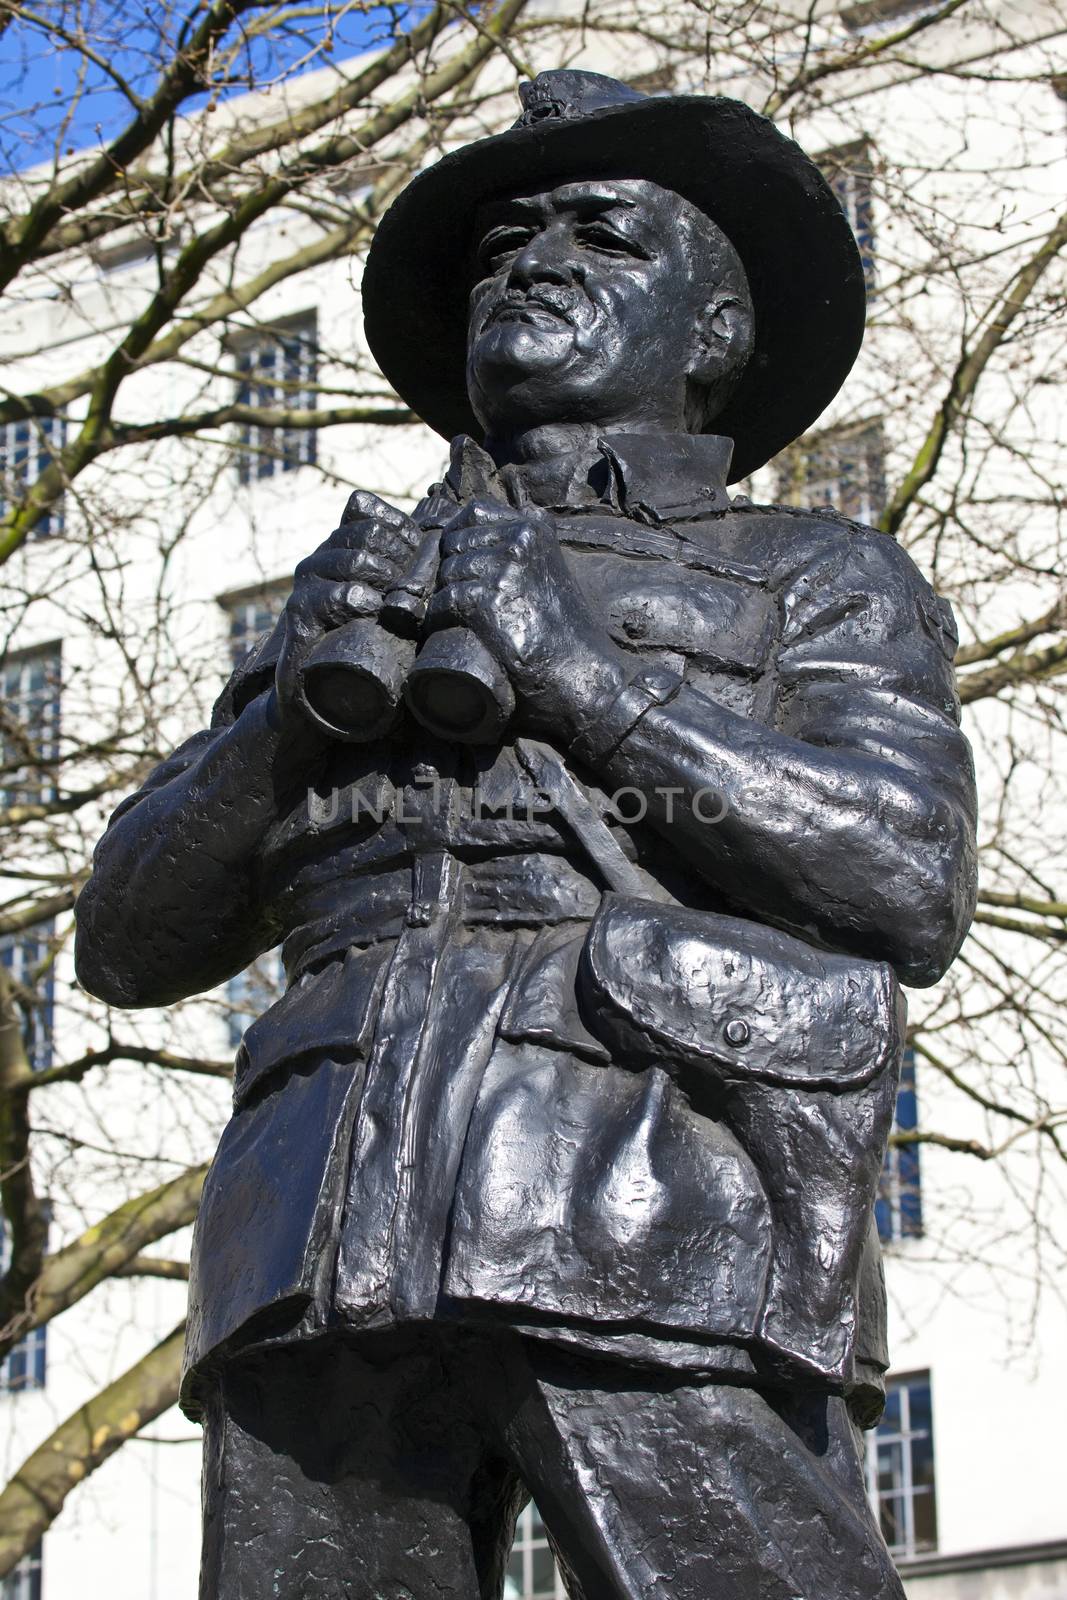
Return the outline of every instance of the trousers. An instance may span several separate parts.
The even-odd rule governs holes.
[[[508,1330],[481,1332],[432,1324],[375,1334],[331,1335],[230,1359],[206,1396],[201,1600],[499,1600],[517,1515],[532,1494],[540,1510],[569,1595],[575,1600],[903,1600],[903,1590],[866,1499],[856,1433],[841,1399],[810,1393],[790,1395],[632,1368],[573,1354]]]

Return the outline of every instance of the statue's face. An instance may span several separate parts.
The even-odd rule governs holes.
[[[645,180],[588,180],[487,204],[477,216],[476,281],[470,297],[467,380],[473,409],[489,435],[498,437],[554,421],[682,428],[687,377],[707,355],[706,341],[698,351],[698,329],[711,291],[708,235],[723,236],[679,196]]]

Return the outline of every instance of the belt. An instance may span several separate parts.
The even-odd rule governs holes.
[[[444,870],[451,858],[443,851],[421,856],[394,870],[354,879],[340,879],[315,887],[313,892],[286,902],[287,921],[297,924],[281,946],[282,959],[290,982],[348,949],[397,938],[406,926],[427,925],[446,909],[453,909],[464,926],[492,925],[537,927],[573,921],[588,922],[600,907],[601,889],[565,856],[541,852],[509,855],[459,864],[459,872]]]

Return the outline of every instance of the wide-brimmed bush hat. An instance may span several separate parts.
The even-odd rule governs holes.
[[[468,400],[465,378],[472,235],[476,209],[487,200],[536,186],[603,177],[646,179],[674,191],[703,211],[729,237],[745,267],[755,307],[755,347],[744,376],[708,430],[734,439],[731,481],[747,476],[808,429],[837,393],[860,351],[865,319],[864,270],[851,228],[825,177],[809,157],[768,120],[741,102],[721,97],[648,95],[600,74],[564,69],[542,73],[519,89],[524,112],[514,127],[451,152],[415,178],[383,215],[367,259],[362,293],[368,342],[383,374],[412,409],[441,435],[481,434]]]

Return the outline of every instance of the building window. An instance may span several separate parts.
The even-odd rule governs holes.
[[[876,1431],[868,1437],[867,1477],[869,1495],[887,1545],[895,1556],[908,1557],[937,1548],[934,1452],[930,1373],[925,1371],[891,1380],[887,1387],[886,1409]]]
[[[0,806],[51,802],[56,796],[56,764],[59,753],[61,674],[61,654],[59,644],[12,653],[0,665]]]
[[[219,603],[228,619],[228,650],[231,663],[235,668],[275,625],[291,589],[291,580],[286,579],[220,597]],[[279,952],[275,950],[260,957],[249,967],[229,981],[225,989],[226,1025],[230,1048],[237,1049],[245,1030],[285,991],[285,976]]]
[[[0,1393],[10,1393],[43,1390],[46,1384],[47,1362],[47,1324],[33,1329],[18,1343],[12,1347],[0,1363]],[[5,1275],[10,1265],[11,1246],[7,1228],[0,1215],[0,1276]],[[6,1600],[6,1591],[0,1591],[0,1600]]]
[[[316,320],[313,313],[240,341],[236,348],[236,400],[238,404],[287,411],[316,408],[317,354]],[[238,438],[238,476],[243,484],[314,463],[317,458],[317,435],[315,429],[256,424],[240,424]]]
[[[39,1542],[21,1559],[7,1577],[0,1581],[0,1600],[41,1600],[42,1592],[42,1544]]]
[[[44,1389],[46,1381],[47,1353],[47,1325],[42,1325],[31,1330],[29,1334],[10,1350],[0,1365],[0,1392],[19,1392]]]
[[[920,1158],[919,1145],[915,1142],[889,1146],[881,1174],[875,1208],[876,1221],[880,1240],[888,1243],[921,1236],[923,1231]],[[918,1126],[915,1059],[913,1050],[905,1051],[897,1097],[893,1133],[913,1132]]]
[[[531,1501],[519,1516],[504,1585],[504,1600],[566,1600],[566,1592],[558,1572],[540,1513]]]
[[[34,1071],[43,1071],[53,1064],[53,1051],[55,988],[53,964],[55,924],[51,919],[30,930],[0,936],[0,963],[9,971],[25,997],[19,1002],[23,1013],[23,1039],[30,1065]]]
[[[66,418],[60,415],[21,419],[0,425],[0,515],[21,498],[26,489],[49,466],[66,444]],[[63,528],[63,502],[61,497],[38,522],[33,531],[33,537],[44,537],[60,533]]]
[[[219,603],[228,619],[228,642],[231,665],[236,668],[263,636],[271,632],[279,617],[292,587],[290,578],[277,582],[219,597]]]
[[[876,288],[876,253],[873,214],[872,181],[872,151],[866,140],[860,140],[824,153],[819,159],[819,164],[852,229],[859,249],[868,296],[873,296]]]
[[[872,526],[876,525],[883,512],[886,500],[883,431],[880,421],[832,431],[800,440],[777,458],[778,496],[782,503],[815,507],[828,505],[853,520]]]

